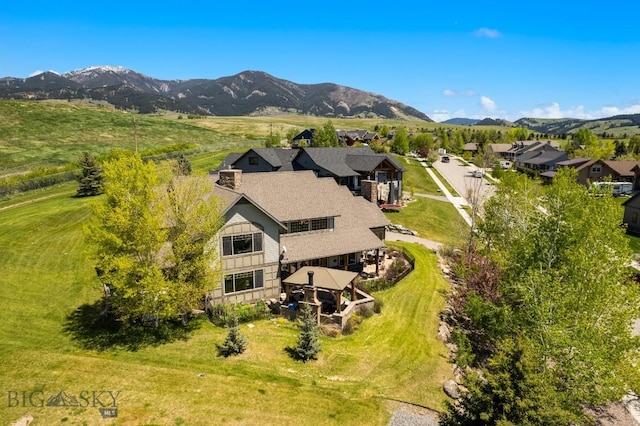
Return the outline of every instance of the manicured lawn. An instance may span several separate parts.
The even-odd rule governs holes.
[[[468,237],[469,227],[451,203],[427,198],[416,197],[416,201],[410,203],[399,212],[385,213],[388,219],[395,224],[400,224],[408,228],[418,232],[418,236],[424,238],[442,243],[448,245],[456,245],[461,243]]]
[[[396,156],[396,158],[403,166],[406,170],[403,175],[403,187],[404,191],[423,194],[442,195],[437,185],[426,171],[421,163],[416,160],[405,157]]]
[[[0,226],[0,272],[0,364],[2,368],[0,387],[4,392],[42,391],[46,398],[63,390],[76,397],[81,391],[119,390],[117,419],[102,421],[97,407],[6,407],[0,410],[0,424],[8,424],[28,413],[36,418],[34,424],[174,424],[197,425],[222,424],[286,424],[307,425],[330,424],[386,424],[389,417],[387,399],[397,399],[441,410],[444,398],[440,386],[451,375],[444,345],[435,339],[447,284],[438,268],[435,255],[418,245],[406,245],[416,258],[417,269],[395,287],[374,295],[384,302],[383,313],[364,321],[355,334],[335,339],[322,337],[323,349],[318,360],[305,364],[292,361],[283,349],[295,343],[299,331],[291,323],[272,320],[257,321],[252,329],[243,324],[240,331],[250,339],[247,351],[239,357],[227,359],[216,357],[215,345],[224,339],[226,332],[204,320],[185,338],[162,344],[142,346],[135,352],[113,343],[109,337],[91,335],[91,322],[77,322],[76,310],[94,303],[102,294],[84,243],[82,227],[89,216],[92,199],[72,199],[76,185],[69,184],[0,202]]]

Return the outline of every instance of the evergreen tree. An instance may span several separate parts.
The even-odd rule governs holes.
[[[217,345],[219,355],[226,357],[238,355],[245,351],[247,344],[247,338],[240,333],[236,314],[232,314],[229,320],[229,332],[223,344],[221,345]]]
[[[182,153],[173,165],[173,171],[176,176],[187,176],[191,175],[192,171],[192,167],[190,162]]]
[[[317,359],[317,355],[322,349],[320,340],[319,339],[319,332],[317,324],[317,320],[311,308],[308,304],[304,304],[301,310],[302,322],[300,335],[296,347],[292,349],[291,353],[293,358],[304,362]]]
[[[572,411],[566,408],[562,398],[558,398],[547,371],[529,343],[521,337],[516,337],[514,341],[505,340],[493,356],[489,359],[487,368],[482,370],[482,375],[472,371],[466,378],[464,384],[467,389],[457,403],[447,402],[447,410],[440,419],[440,426],[498,425],[502,426],[531,425],[562,425],[575,424],[581,420],[585,420],[580,407],[571,407]]]
[[[97,164],[93,156],[91,156],[88,152],[84,152],[84,155],[78,163],[81,169],[82,174],[78,177],[79,187],[77,191],[77,196],[82,197],[99,195],[102,191],[103,181],[102,170]]]

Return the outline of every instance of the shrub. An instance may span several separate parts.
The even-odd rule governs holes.
[[[255,304],[231,304],[227,303],[217,304],[209,308],[207,312],[212,323],[218,326],[225,326],[232,315],[236,316],[239,323],[245,323],[262,319],[267,319],[271,317],[271,313],[267,305],[264,301],[259,301]]]
[[[384,302],[382,300],[376,299],[374,301],[374,305],[373,310],[376,314],[380,314],[384,306]]]
[[[374,314],[374,309],[368,306],[361,306],[358,310],[358,315],[365,319],[372,317]]]

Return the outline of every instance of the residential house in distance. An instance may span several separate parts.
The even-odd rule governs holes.
[[[379,135],[375,132],[371,132],[367,130],[354,130],[350,131],[340,130],[336,131],[339,141],[340,141],[347,146],[352,146],[359,142],[365,144],[369,144],[372,142],[380,139]]]
[[[523,150],[518,149],[514,158],[514,163],[516,168],[523,169],[534,172],[540,172],[555,171],[558,163],[568,159],[568,154],[556,147],[550,142],[545,143],[531,144],[531,148]]]
[[[222,283],[208,295],[208,303],[253,303],[260,300],[279,299],[283,292],[282,279],[306,266],[324,267],[361,272],[366,254],[375,253],[377,266],[379,250],[384,247],[385,228],[390,222],[375,204],[353,194],[344,186],[338,185],[333,179],[319,178],[311,171],[300,171],[243,173],[241,169],[224,169],[210,176],[216,183],[214,194],[220,201],[224,222],[217,237],[223,274]]]
[[[380,139],[379,135],[375,132],[367,130],[336,130],[336,133],[340,142],[346,146],[352,146],[357,143],[367,144]],[[313,138],[315,131],[314,127],[304,130],[292,139],[293,147],[313,146]]]
[[[301,132],[292,139],[292,147],[295,148],[307,146],[312,146],[313,136],[315,132],[314,127],[309,129],[306,129]]]
[[[638,177],[640,173],[640,161],[628,161],[606,160],[583,158],[574,158],[574,159],[562,161],[557,163],[557,168],[566,167],[575,168],[578,174],[577,179],[577,183],[587,186],[594,182],[598,182],[608,180],[615,182],[629,182],[633,183],[633,189],[637,189],[640,184]],[[541,174],[542,178],[552,179],[555,172],[552,171]]]
[[[271,172],[299,170],[312,170],[319,177],[332,177],[338,184],[343,185],[357,195],[361,194],[368,198],[381,204],[393,204],[398,203],[402,196],[402,180],[405,169],[392,155],[376,153],[367,146],[362,147],[318,148],[313,147],[296,149],[276,148],[267,148],[251,149],[242,154],[230,154],[216,170],[221,170],[231,168],[239,169],[246,173],[263,172]],[[362,181],[370,181],[364,190]],[[372,182],[375,182],[375,193],[371,191]]]

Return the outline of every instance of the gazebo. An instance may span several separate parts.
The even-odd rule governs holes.
[[[342,312],[342,292],[350,285],[350,290],[351,300],[355,301],[357,296],[356,293],[355,278],[359,275],[355,272],[347,271],[323,267],[305,266],[300,269],[282,281],[286,295],[286,301],[289,301],[292,291],[296,287],[302,287],[305,292],[304,298],[305,302],[318,303],[317,296],[317,289],[323,289],[334,295],[336,303],[336,309],[338,313]],[[313,294],[308,294],[311,290]]]

